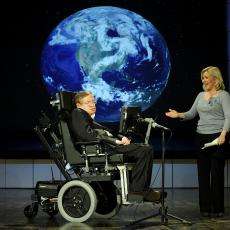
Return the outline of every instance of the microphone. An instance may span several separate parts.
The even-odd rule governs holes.
[[[138,118],[137,120],[138,122],[142,122],[151,123],[152,128],[157,128],[162,129],[168,131],[170,131],[170,129],[164,126],[160,125],[157,123],[151,118]]]

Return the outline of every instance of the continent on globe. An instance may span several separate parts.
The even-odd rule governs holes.
[[[114,7],[107,6],[103,7],[94,7],[82,10],[68,17],[64,20],[52,31],[47,40],[42,53],[41,62],[41,68],[42,76],[49,93],[52,95],[60,91],[66,91],[75,92],[81,90],[91,91],[95,96],[97,100],[97,110],[95,119],[100,122],[117,122],[120,118],[120,110],[123,105],[128,106],[140,106],[143,111],[150,107],[161,94],[167,83],[170,71],[170,55],[165,41],[156,28],[148,21],[141,16],[135,13],[125,9]]]

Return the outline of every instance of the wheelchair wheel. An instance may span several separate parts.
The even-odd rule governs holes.
[[[82,181],[76,180],[72,180],[74,181],[67,182],[60,190],[58,196],[58,208],[60,212],[61,215],[67,220],[71,222],[77,222],[77,223],[85,221],[91,217],[95,210],[97,205],[97,200],[96,195],[93,189],[89,184]]]
[[[110,218],[117,214],[120,208],[121,204],[121,196],[120,196],[117,188],[113,183],[112,181],[98,181],[96,182],[91,182],[90,184],[93,188],[96,194],[97,198],[97,207],[95,211],[94,216],[100,218]]]
[[[25,207],[24,210],[24,214],[27,218],[31,219],[35,217],[37,215],[38,211],[38,204],[39,203],[36,202],[32,203],[32,204]]]

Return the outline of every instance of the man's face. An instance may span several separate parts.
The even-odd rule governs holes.
[[[96,104],[94,96],[91,94],[89,94],[89,95],[81,99],[79,103],[75,104],[77,105],[77,108],[83,109],[85,111],[91,116],[95,114],[96,112],[96,107],[95,103]]]

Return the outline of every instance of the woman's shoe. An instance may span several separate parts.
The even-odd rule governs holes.
[[[220,212],[216,213],[212,213],[212,217],[215,218],[220,218],[224,216],[224,213],[223,212]]]

